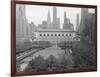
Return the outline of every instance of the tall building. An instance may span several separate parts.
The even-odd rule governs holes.
[[[16,8],[16,18],[19,18],[21,15],[21,18],[25,18],[25,13],[26,9],[25,11],[25,5],[17,5]]]
[[[51,24],[51,20],[50,11],[48,11],[48,15],[47,20],[48,25]]]
[[[38,27],[40,29],[60,29],[60,18],[57,18],[57,8],[55,7],[53,7],[53,19],[51,23],[51,18],[50,11],[48,11],[47,18],[47,20],[42,22],[42,24],[39,24]]]
[[[87,36],[88,36],[88,42],[93,42],[94,39],[92,38],[94,38],[93,35],[94,37],[93,33],[95,30],[94,31],[95,19],[95,14],[93,13],[89,13],[88,16],[86,23],[85,32],[84,34]]]
[[[60,20],[61,19],[57,18],[57,8],[55,7],[53,7],[53,19],[52,23],[53,29],[60,29],[60,25],[59,22],[60,24]]]
[[[29,25],[29,30],[28,28],[29,32],[28,30],[28,35],[33,36],[34,31],[35,33],[36,27],[34,23],[35,22],[31,22]]]
[[[85,20],[87,18],[88,14],[88,8],[82,8],[81,11],[81,19]]]
[[[63,29],[74,30],[73,24],[69,21],[71,20],[66,17],[66,12],[64,12],[64,18]]]
[[[28,25],[28,24],[25,13],[25,5],[17,5],[16,10],[16,37],[18,38],[22,38],[26,36],[26,32]]]
[[[81,8],[81,20],[80,24],[79,33],[80,33],[84,30],[86,26],[86,22],[88,17],[88,9],[86,8]]]
[[[80,30],[79,29],[79,14],[77,14],[76,17],[76,31]]]
[[[47,20],[47,28],[50,28],[48,29],[52,28],[51,24],[51,20],[50,11],[48,11]]]
[[[43,21],[41,22],[43,23],[38,25],[38,29],[48,29],[48,26],[47,21]]]
[[[53,7],[53,22],[56,22],[57,16],[57,8],[55,7]]]
[[[38,25],[38,29],[52,29],[51,20],[50,11],[48,11],[47,20],[46,21],[42,21],[42,22],[43,23]]]
[[[66,16],[66,12],[64,12],[64,19],[68,18]],[[65,23],[65,20],[64,21]]]

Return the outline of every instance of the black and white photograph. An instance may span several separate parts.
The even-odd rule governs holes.
[[[90,66],[96,67],[96,65],[94,61],[94,38],[94,34],[95,28],[94,30],[95,20],[95,10],[94,8],[74,7],[55,6],[41,5],[36,5],[20,4],[16,4],[16,71],[17,73],[26,72],[43,72],[47,71],[50,72],[58,70],[68,70],[80,68],[85,68],[92,67]]]

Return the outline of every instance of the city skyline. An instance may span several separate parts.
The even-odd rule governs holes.
[[[58,6],[57,7],[54,7],[52,6],[51,10],[48,10],[48,8],[50,8],[50,6],[39,6],[37,5],[37,7],[36,7],[36,4],[34,8],[34,10],[32,6],[34,6],[34,5],[24,5],[24,4],[17,4],[17,6],[16,6],[16,22],[18,23],[16,24],[17,26],[16,26],[16,30],[18,31],[16,33],[18,35],[18,37],[26,36],[26,35],[32,35],[36,29],[39,29],[40,28],[40,29],[61,29],[61,26],[62,26],[62,29],[70,29],[70,30],[80,31],[81,32],[83,30],[83,28],[85,28],[86,25],[84,26],[85,21],[83,20],[89,16],[90,18],[91,14],[93,14],[93,12],[95,12],[93,8],[91,10],[92,13],[90,14],[90,13],[89,13],[90,11],[89,10],[90,10],[90,8],[80,8],[81,10],[80,14],[79,13],[76,14],[74,18],[73,15],[70,14],[73,17],[73,19],[75,19],[75,20],[73,20],[73,22],[72,22],[71,17],[68,17],[69,16],[68,13],[66,13],[66,11],[63,9],[64,7],[61,7],[62,8],[61,10],[63,10],[63,13],[61,15],[63,15],[61,19],[58,15],[60,15],[60,14],[57,13],[58,10]],[[75,14],[75,13],[73,13],[74,12],[77,12],[73,10],[72,9],[75,9],[75,8],[72,8],[72,9],[70,8],[69,9],[71,9],[73,12],[69,11],[70,12],[72,13]],[[31,9],[30,8],[27,10],[26,6],[30,6],[31,7]],[[36,11],[41,11],[42,10],[43,11],[44,8],[44,12],[41,13]],[[32,18],[28,18],[28,15],[31,15],[30,17],[32,17]],[[36,15],[34,15],[35,13],[34,12],[38,13]],[[46,16],[45,15],[41,15],[41,14],[44,14],[45,12]],[[42,7],[42,9],[41,10],[39,9],[40,8]],[[47,11],[47,15],[45,11]],[[41,16],[43,16],[41,20]],[[61,25],[61,21],[63,21]],[[30,12],[28,11],[30,9]],[[36,25],[36,23],[39,23]],[[78,7],[77,9],[79,9]],[[35,17],[33,18],[33,16]],[[44,20],[44,18],[46,19]],[[33,19],[35,20],[33,21]],[[31,21],[29,22],[29,20]],[[43,8],[43,7],[45,7]],[[31,11],[33,11],[31,12]],[[28,14],[27,13],[28,12]],[[30,14],[30,13],[32,13]],[[53,13],[51,14],[51,13]],[[94,16],[92,15],[92,16]],[[76,19],[75,18],[76,17]],[[52,21],[52,20],[54,20]],[[35,21],[37,21],[35,22]],[[73,23],[73,22],[75,22]],[[80,24],[82,24],[80,25]],[[39,25],[37,26],[37,25]],[[78,25],[76,26],[76,25]],[[36,8],[35,7],[36,7]],[[59,8],[60,8],[60,7]],[[67,8],[67,7],[66,7]],[[33,9],[33,10],[32,9]],[[47,9],[47,10],[46,10]],[[67,10],[68,11],[68,10]],[[61,11],[60,11],[61,12]],[[89,12],[88,12],[89,11]],[[38,14],[38,15],[37,15]],[[64,14],[64,15],[63,14]],[[37,18],[37,19],[36,18]],[[81,22],[80,22],[81,21]],[[81,30],[80,30],[81,29]],[[19,36],[20,35],[20,36]]]
[[[26,18],[27,18],[29,23],[34,22],[35,25],[37,26],[43,22],[43,21],[47,21],[48,12],[50,12],[51,23],[52,21],[53,23],[53,7],[55,6],[47,6],[33,5],[26,5]],[[63,27],[64,19],[64,12],[66,12],[66,17],[71,20],[69,21],[74,25],[74,29],[76,30],[76,26],[77,22],[76,24],[77,16],[78,13],[79,15],[79,23],[81,19],[81,8],[75,8],[71,7],[73,8],[69,7],[56,7],[57,9],[57,16],[60,20],[60,27],[62,28]],[[90,14],[91,13],[94,13],[94,9],[89,9]]]

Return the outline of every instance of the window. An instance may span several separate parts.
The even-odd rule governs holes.
[[[57,36],[57,34],[54,35]]]
[[[50,35],[53,36],[53,34]]]
[[[46,35],[49,36],[49,34]]]
[[[64,36],[69,36],[67,34]]]
[[[68,35],[71,36],[71,34]]]
[[[39,35],[42,36],[42,34]]]
[[[64,34],[61,35],[64,36]]]
[[[60,36],[60,34],[57,35]]]
[[[45,35],[46,34],[42,35],[45,36]]]

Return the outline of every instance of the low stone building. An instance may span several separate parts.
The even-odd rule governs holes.
[[[35,41],[49,41],[55,43],[57,42],[58,43],[62,41],[69,41],[67,42],[71,41],[75,41],[76,32],[74,30],[70,30],[64,29],[66,30],[62,29],[38,29],[38,30],[34,32],[36,37],[34,40]]]

